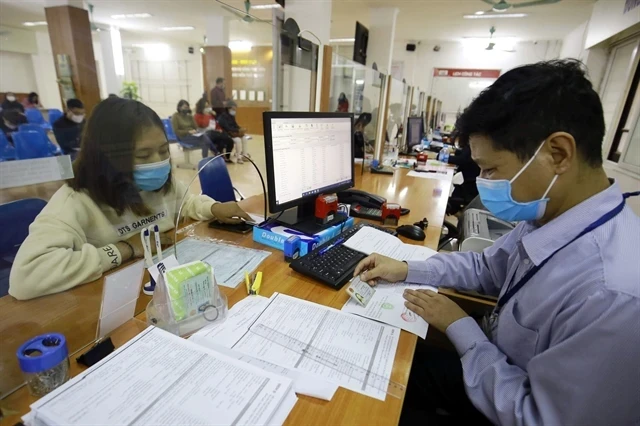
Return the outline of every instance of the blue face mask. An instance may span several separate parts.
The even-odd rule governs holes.
[[[526,169],[534,159],[544,144],[544,141],[531,158],[511,180],[492,180],[480,178],[475,179],[480,198],[483,204],[492,214],[501,219],[508,221],[538,220],[544,215],[547,203],[550,199],[546,197],[559,175],[555,175],[541,199],[528,202],[518,202],[513,199],[511,193],[511,185]]]
[[[166,182],[169,176],[171,169],[170,160],[166,158],[166,160],[159,162],[147,164],[135,165],[133,174],[135,183],[139,190],[144,191],[153,191],[161,188]]]

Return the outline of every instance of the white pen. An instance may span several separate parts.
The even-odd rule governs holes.
[[[154,232],[155,243],[158,259],[158,261],[162,261],[163,257],[161,245],[161,237],[158,225],[154,225],[149,227],[150,233],[152,227]]]
[[[141,232],[141,240],[144,251],[144,256],[147,267],[153,266],[153,262],[151,253],[150,242],[150,233],[148,229],[143,229]]]

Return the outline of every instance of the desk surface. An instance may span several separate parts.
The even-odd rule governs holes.
[[[0,391],[3,395],[21,383],[21,374],[16,363],[15,352],[20,344],[29,338],[42,333],[53,331],[62,332],[67,338],[71,354],[94,342],[98,322],[103,280],[99,279],[66,292],[21,302],[7,296],[0,299],[0,333],[3,343],[0,348],[0,376],[2,380]],[[401,218],[403,224],[412,223],[426,217],[430,224],[425,242],[403,240],[436,249],[445,212],[450,183],[431,179],[419,179],[406,176],[408,169],[398,169],[393,176],[362,173],[356,165],[356,188],[380,195],[411,209],[411,213]],[[341,388],[330,402],[302,396],[287,421],[288,424],[352,424],[365,423],[398,424],[403,400],[389,397],[383,402]],[[348,298],[347,292],[334,290],[291,270],[284,261],[282,252],[254,242],[251,235],[240,235],[208,228],[205,222],[194,227],[195,235],[222,239],[247,247],[264,249],[272,253],[259,268],[264,272],[261,295],[269,297],[274,291],[340,309]],[[391,379],[402,384],[407,384],[417,336],[403,331],[400,337]],[[23,386],[0,402],[2,410],[16,412],[15,422],[35,400]],[[113,339],[117,347],[140,331],[141,324],[131,321],[114,332]],[[243,201],[241,205],[249,212],[258,213],[263,211],[263,196],[256,196]],[[223,288],[231,307],[247,295],[242,285],[235,289]],[[141,294],[136,311],[142,313],[150,298]],[[73,358],[71,363],[73,375],[82,371]],[[144,312],[137,317],[144,321]]]

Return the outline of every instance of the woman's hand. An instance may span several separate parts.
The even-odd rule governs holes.
[[[234,224],[242,223],[242,219],[252,222],[254,220],[243,210],[242,210],[236,202],[227,202],[223,203],[216,203],[211,207],[211,211],[214,216],[220,223]]]
[[[123,257],[123,261],[133,258],[139,258],[144,257],[144,249],[139,232],[135,233],[124,242],[119,242],[115,244]],[[171,230],[160,234],[161,247],[165,247],[173,244],[173,230]],[[156,246],[154,237],[150,236],[150,247],[152,254],[156,254]],[[132,248],[134,252],[130,252]]]

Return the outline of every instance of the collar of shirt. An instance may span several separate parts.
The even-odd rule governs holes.
[[[593,196],[572,208],[543,226],[538,227],[531,222],[527,222],[521,242],[524,249],[533,263],[538,265],[553,253],[578,235],[591,224],[620,204],[623,199],[621,190],[614,180],[611,185],[605,190]]]

